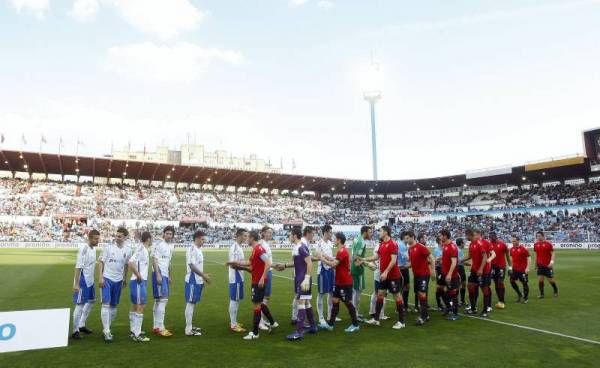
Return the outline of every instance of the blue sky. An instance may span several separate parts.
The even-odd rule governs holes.
[[[287,170],[294,158],[299,173],[340,177],[369,178],[371,172],[369,111],[360,93],[364,87],[361,76],[372,55],[381,68],[382,99],[377,107],[380,178],[393,179],[437,176],[582,152],[581,130],[600,126],[600,0],[441,1],[257,0],[252,1],[124,0],[0,0],[0,132],[6,136],[4,147],[37,150],[41,133],[48,141],[43,150],[56,152],[61,135],[66,144],[62,151],[74,152],[77,139],[83,141],[82,154],[104,154],[131,141],[133,148],[151,147],[162,142],[174,147],[185,142],[188,131],[210,149],[224,148],[239,154],[256,153],[278,164],[282,156]],[[22,148],[21,135],[25,135],[28,143]]]

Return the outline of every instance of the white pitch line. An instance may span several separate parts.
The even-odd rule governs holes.
[[[478,320],[483,321],[499,324],[522,329],[561,337],[584,342],[597,345],[600,345],[600,341],[593,340],[579,337],[556,332],[546,330],[527,326],[517,324],[513,323],[500,321],[496,320],[461,314],[462,316]],[[274,274],[272,275],[275,277],[281,278],[289,280],[293,280],[293,278],[286,276]],[[367,296],[371,297],[371,294],[361,293],[361,295]],[[223,264],[222,263],[211,261],[208,262],[219,264]],[[317,285],[317,283],[313,282],[313,285]]]
[[[504,325],[527,330],[546,334],[551,335],[562,337],[593,344],[600,345],[600,341],[593,340],[570,335],[560,333],[531,327],[517,324],[490,319],[482,318],[474,316],[464,315],[461,316],[467,317],[478,320],[483,321]],[[286,276],[278,275],[273,274],[274,277],[285,278],[283,279],[294,280],[291,278]],[[360,294],[367,296],[371,296],[370,294],[362,293]],[[313,283],[313,285],[317,285],[317,283]]]

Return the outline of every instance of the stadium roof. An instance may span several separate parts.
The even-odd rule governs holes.
[[[590,177],[591,171],[587,158],[579,156],[566,159],[546,161],[525,165],[451,176],[409,180],[381,180],[377,181],[318,177],[312,176],[255,172],[150,162],[130,161],[101,157],[79,157],[71,155],[0,150],[0,170],[5,171],[95,177],[157,181],[169,181],[179,183],[194,183],[253,188],[264,188],[285,190],[312,191],[319,193],[372,193],[376,194],[399,193],[420,190],[442,189],[462,186],[466,184],[469,186],[534,183],[557,181]]]

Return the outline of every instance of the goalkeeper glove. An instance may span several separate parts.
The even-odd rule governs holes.
[[[310,275],[306,275],[303,282],[302,282],[300,286],[301,286],[301,290],[305,292],[309,291],[310,287]]]

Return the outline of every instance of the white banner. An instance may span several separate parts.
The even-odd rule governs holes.
[[[70,311],[67,307],[62,309],[54,309],[7,312],[0,312],[0,353],[6,352],[61,347],[65,347],[68,345],[70,316]]]

